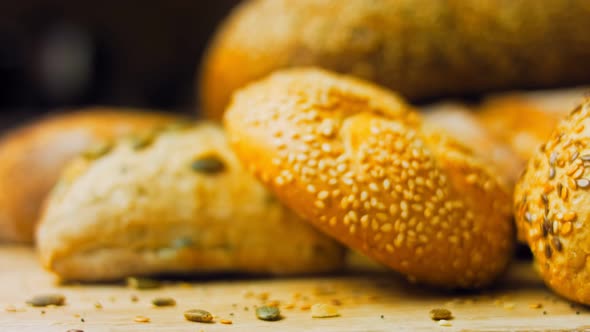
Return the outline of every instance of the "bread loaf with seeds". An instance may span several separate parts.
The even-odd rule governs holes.
[[[590,57],[590,20],[590,3],[586,0],[447,0],[443,1],[421,0],[249,0],[237,7],[222,25],[214,37],[202,64],[199,87],[203,111],[211,118],[220,119],[233,91],[276,70],[299,66],[315,66],[363,78],[397,91],[403,96],[413,100],[478,94],[511,89],[549,88],[587,82],[590,78],[590,64],[583,60]]]
[[[587,261],[590,250],[590,228],[588,224],[590,212],[590,104],[587,100],[559,123],[546,142],[535,153],[529,162],[525,172],[517,184],[514,197],[515,215],[519,232],[526,240],[532,251],[539,270],[547,285],[567,299],[590,305],[590,266]]]
[[[313,68],[301,68],[281,71],[246,87],[235,94],[225,116],[225,124],[235,151],[245,166],[273,191],[282,202],[327,234],[404,274],[411,280],[444,287],[480,287],[490,284],[505,268],[510,258],[514,241],[514,231],[510,216],[510,195],[497,174],[462,145],[438,130],[423,125],[419,115],[394,94],[367,82]]]
[[[341,267],[344,259],[344,248],[319,232],[284,207],[250,175],[244,170],[231,150],[223,132],[219,127],[207,123],[188,128],[165,131],[143,140],[143,145],[126,139],[102,153],[78,158],[69,165],[46,203],[37,234],[37,245],[43,265],[64,279],[85,280],[102,280],[117,279],[132,275],[240,272],[282,274],[314,273],[332,271]]]
[[[57,180],[64,165],[94,143],[128,134],[132,132],[146,130],[180,120],[179,116],[137,110],[100,107],[96,107],[83,110],[54,115],[26,125],[4,134],[0,139],[0,241],[32,243],[34,236],[34,230],[39,214],[39,210],[43,200]]]

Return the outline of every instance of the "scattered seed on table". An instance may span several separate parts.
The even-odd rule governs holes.
[[[148,323],[150,322],[150,318],[149,317],[141,316],[136,316],[134,319],[135,322],[144,323]]]
[[[94,302],[94,307],[97,309],[102,309],[103,307],[101,303],[100,302],[96,302],[95,304]]]
[[[430,311],[430,316],[432,320],[448,320],[453,318],[451,311],[447,309],[443,308],[435,308]]]
[[[281,317],[279,308],[274,306],[264,306],[256,308],[256,317],[261,320],[268,321],[275,321],[280,320]]]
[[[226,319],[221,319],[219,322],[222,324],[230,325],[234,323],[230,320]]]
[[[213,315],[209,312],[204,310],[198,309],[192,309],[184,312],[184,316],[187,320],[195,322],[210,323],[213,319]]]
[[[516,304],[511,302],[507,303],[506,302],[503,306],[504,309],[511,310],[515,308]]]
[[[311,304],[304,304],[302,305],[301,305],[300,309],[303,310],[310,310],[311,306]]]
[[[317,303],[313,305],[312,304],[311,309],[312,317],[315,318],[328,318],[340,316],[340,315],[336,307],[329,304]]]
[[[176,301],[172,298],[168,297],[160,297],[152,299],[152,303],[153,305],[159,307],[171,306],[175,306],[176,305]]]
[[[17,308],[16,307],[12,305],[9,305],[7,306],[3,309],[7,312],[17,312]]]
[[[157,280],[147,278],[131,277],[127,277],[127,285],[128,287],[141,290],[146,289],[153,289],[161,287],[161,283]]]
[[[139,298],[135,295],[131,295],[130,300],[133,302],[138,302],[139,300]]]
[[[530,305],[529,303],[529,308],[534,309],[539,309],[543,307],[544,306],[540,303],[531,303]]]
[[[61,306],[65,304],[65,296],[64,296],[60,294],[41,294],[43,295],[39,295],[35,296],[26,302],[28,304],[35,307],[43,307],[51,305],[60,306]]]

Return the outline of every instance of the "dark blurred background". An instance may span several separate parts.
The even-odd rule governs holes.
[[[186,112],[191,112],[194,106],[194,78],[203,52],[218,23],[239,0],[202,1],[198,0],[90,1],[60,0],[55,1],[26,0],[22,1],[0,1],[0,130],[56,109],[73,108],[85,105],[110,105],[153,108]]]

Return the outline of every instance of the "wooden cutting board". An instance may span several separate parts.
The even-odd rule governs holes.
[[[54,277],[39,267],[33,249],[18,247],[0,247],[0,331],[66,331],[70,329],[89,331],[405,331],[503,331],[590,330],[590,312],[587,308],[572,304],[559,298],[546,289],[528,262],[515,263],[500,283],[493,289],[478,293],[442,293],[409,284],[391,272],[355,271],[339,275],[281,279],[256,279],[246,278],[204,279],[187,282],[173,282],[155,290],[136,290],[115,284],[57,286]],[[67,303],[64,307],[36,308],[26,306],[25,301],[32,296],[44,293],[60,293],[66,296]],[[268,301],[280,301],[283,320],[275,322],[257,321],[254,311],[255,306],[264,303],[265,294]],[[342,316],[333,318],[313,319],[306,305],[316,303],[334,303]],[[183,311],[192,308],[205,309],[217,316],[217,322],[212,324],[194,323],[183,319]],[[455,318],[449,322],[452,326],[443,327],[429,318],[429,310],[440,307],[451,310]],[[150,303],[154,297],[173,297],[178,305],[168,308],[155,308]],[[133,320],[139,315],[151,318],[149,323],[140,323]],[[232,320],[232,325],[220,324],[221,319]],[[16,308],[16,312],[4,310],[12,306]]]

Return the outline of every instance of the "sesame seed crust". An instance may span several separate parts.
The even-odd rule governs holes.
[[[585,223],[588,219],[590,202],[590,171],[585,163],[590,151],[590,130],[586,129],[590,124],[590,104],[586,101],[570,113],[564,120],[559,123],[542,149],[538,149],[528,164],[527,170],[517,184],[514,197],[515,215],[519,234],[523,234],[533,253],[540,271],[546,283],[558,293],[569,299],[586,304],[590,304],[590,268],[587,263],[588,254],[590,250],[588,243],[589,229]]]
[[[479,287],[488,284],[505,269],[514,243],[514,232],[510,217],[510,195],[498,176],[463,146],[436,129],[422,126],[420,116],[395,95],[370,83],[316,69],[292,69],[276,73],[237,92],[225,116],[225,124],[238,157],[286,205],[329,235],[404,274],[411,280],[446,287]],[[280,145],[272,141],[272,133],[278,131],[286,138]]]

